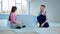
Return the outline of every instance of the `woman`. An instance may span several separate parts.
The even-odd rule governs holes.
[[[15,11],[16,13],[17,7],[15,6],[13,6],[11,10],[11,12],[9,16],[9,20],[10,22],[11,28],[19,28],[19,29],[23,27],[24,29],[25,25],[23,25],[23,23],[16,20],[16,16]]]

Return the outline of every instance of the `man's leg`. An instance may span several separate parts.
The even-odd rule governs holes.
[[[46,24],[42,27],[44,27],[48,28],[49,26],[48,22],[46,22]]]

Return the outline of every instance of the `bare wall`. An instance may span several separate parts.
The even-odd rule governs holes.
[[[60,0],[31,0],[30,3],[30,14],[36,16],[37,16],[39,11],[40,11],[39,8],[41,4],[47,5],[46,6],[46,10],[48,13],[48,20],[52,22],[58,22],[59,24],[60,20]]]

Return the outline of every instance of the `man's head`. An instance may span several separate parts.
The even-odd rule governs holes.
[[[44,11],[46,7],[45,5],[41,5],[40,8],[41,11]]]

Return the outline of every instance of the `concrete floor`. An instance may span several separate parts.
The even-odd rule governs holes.
[[[4,32],[0,32],[0,34],[17,34],[11,31],[6,31]],[[18,33],[21,34],[36,34],[33,32],[24,32],[22,33]]]
[[[28,27],[32,25],[30,25],[27,23],[26,22],[27,28],[19,29],[11,29],[7,27],[7,20],[0,20],[0,34],[60,34],[60,23],[53,23],[53,22],[48,24],[51,26],[48,28],[44,28],[32,27],[34,26],[30,27]],[[31,22],[31,24],[32,24],[32,23]],[[2,27],[1,28],[1,26],[2,26]],[[5,27],[6,27],[6,28],[5,29]]]
[[[29,30],[26,32],[21,32],[20,33],[20,29],[15,30],[15,28],[13,32],[13,29],[7,29],[3,30],[5,29],[0,29],[0,34],[60,34],[60,28],[40,28],[38,29],[37,28],[33,29],[33,30],[29,32]],[[17,32],[15,32],[16,30]],[[18,30],[19,30],[19,31],[18,31]]]
[[[36,34],[33,32],[24,32],[16,33],[10,30],[5,31],[7,30],[1,31],[0,29],[0,34]]]

